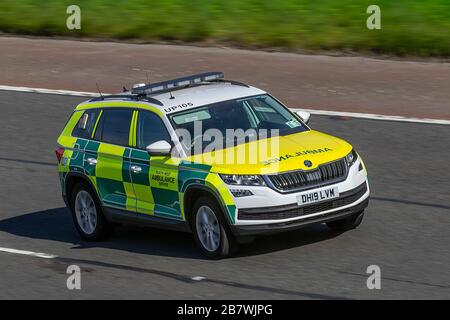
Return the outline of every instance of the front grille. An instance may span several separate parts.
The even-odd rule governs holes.
[[[307,171],[299,170],[267,176],[273,188],[281,192],[290,192],[309,189],[310,188],[318,187],[339,182],[345,180],[348,170],[348,168],[344,159],[339,160],[319,166],[317,169]]]
[[[243,209],[238,211],[238,220],[270,220],[285,219],[303,216],[334,209],[348,205],[360,199],[367,191],[367,185],[365,181],[364,183],[352,190],[342,193],[339,198],[332,200],[306,206],[300,207],[296,204],[284,206],[249,209]]]

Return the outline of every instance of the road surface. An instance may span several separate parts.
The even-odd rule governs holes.
[[[54,151],[57,137],[74,106],[85,98],[53,95],[0,91],[0,181],[0,299],[26,298],[47,299],[63,298],[204,299],[345,299],[450,298],[450,197],[449,193],[450,165],[450,126],[313,116],[311,126],[315,129],[339,136],[350,141],[364,158],[369,174],[373,197],[361,228],[342,234],[334,233],[321,225],[283,234],[263,238],[243,247],[238,256],[220,261],[211,261],[203,258],[195,248],[192,236],[188,234],[132,227],[120,227],[108,241],[92,244],[79,239],[61,197]],[[66,269],[69,265],[80,265],[82,272],[82,290],[68,290]],[[368,290],[366,269],[370,264],[381,267],[381,290]],[[50,259],[6,252],[2,248],[40,252],[58,256]]]

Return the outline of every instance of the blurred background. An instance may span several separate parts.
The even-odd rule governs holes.
[[[450,299],[450,198],[449,194],[450,168],[450,0],[444,0],[151,0],[0,0],[0,145],[0,299],[72,299],[76,298],[153,299]],[[197,252],[192,235],[151,229],[118,227],[112,238],[100,243],[87,243],[76,234],[69,212],[62,201],[55,156],[56,139],[76,105],[97,95],[97,85],[103,93],[116,93],[137,83],[160,81],[206,71],[223,71],[226,78],[254,85],[274,95],[291,108],[312,109],[311,128],[348,140],[363,158],[369,173],[371,199],[361,228],[341,234],[319,225],[288,233],[261,238],[243,247],[237,256],[221,261],[206,260]],[[68,264],[80,265],[82,272],[82,291],[69,291],[66,286]],[[371,264],[381,267],[382,290],[369,290],[366,285],[367,269]],[[368,5],[378,5],[381,11],[381,29],[368,30]],[[67,25],[69,5],[77,5],[81,10],[81,29],[70,30]],[[58,256],[54,259],[44,259],[18,254],[14,250],[41,252]]]
[[[203,42],[209,44],[226,44],[240,47],[298,51],[331,50],[369,52],[397,55],[430,56],[450,56],[450,0],[396,0],[358,0],[314,0],[229,0],[225,2],[216,0],[118,0],[114,1],[96,0],[61,1],[57,0],[16,0],[0,2],[0,31],[7,33],[15,33],[46,36],[90,37],[94,38],[128,40],[132,39],[143,42],[166,41]],[[82,20],[82,29],[74,31],[66,28],[66,8],[74,3],[81,8]],[[375,4],[381,8],[382,31],[366,29],[366,21],[369,16],[366,12],[366,7]]]

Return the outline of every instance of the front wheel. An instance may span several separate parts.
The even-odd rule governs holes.
[[[339,220],[331,221],[326,223],[328,227],[334,231],[342,232],[354,229],[358,227],[361,223],[363,219],[364,215],[364,211],[360,211],[348,217]]]
[[[197,200],[194,205],[192,219],[191,223],[197,245],[202,253],[209,258],[214,259],[218,259],[227,257],[237,249],[237,243],[227,224],[220,208],[215,202],[205,196]]]

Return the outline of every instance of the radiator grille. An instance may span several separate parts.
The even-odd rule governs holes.
[[[306,171],[301,170],[288,172],[274,175],[268,175],[267,177],[275,189],[282,192],[298,191],[301,190],[325,185],[338,182],[345,180],[348,171],[346,163],[344,159],[340,159],[340,160],[325,164],[318,167],[317,169]]]

